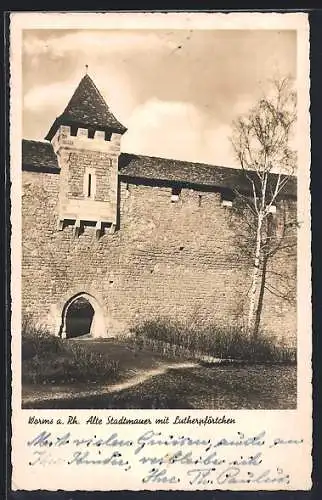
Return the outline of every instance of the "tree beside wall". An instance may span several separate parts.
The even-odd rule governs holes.
[[[296,172],[296,154],[291,145],[296,119],[296,94],[293,88],[293,82],[289,77],[271,81],[271,91],[257,102],[244,116],[240,116],[233,124],[233,130],[231,141],[237,159],[249,185],[250,194],[236,190],[236,208],[242,216],[242,221],[245,237],[242,244],[243,250],[250,255],[252,262],[251,284],[248,294],[246,328],[249,334],[254,336],[258,335],[263,307],[264,293],[268,287],[267,278],[267,267],[270,259],[281,249],[294,246],[294,239],[289,235],[296,222],[295,218],[290,218],[285,203],[281,198],[287,184]]]

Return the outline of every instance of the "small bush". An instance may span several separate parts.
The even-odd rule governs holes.
[[[109,359],[99,353],[90,351],[85,347],[64,339],[59,338],[52,335],[44,329],[36,327],[30,320],[24,320],[22,327],[22,379],[24,383],[51,384],[61,384],[75,382],[87,382],[108,381],[116,379],[119,366],[117,361]]]
[[[22,360],[32,359],[35,356],[44,356],[48,354],[58,353],[64,351],[64,345],[62,339],[50,334],[44,327],[36,327],[29,318],[24,318],[22,325]]]
[[[259,363],[270,362],[295,362],[295,351],[276,345],[273,338],[260,334],[255,338],[247,335],[237,328],[220,328],[214,325],[203,327],[176,322],[166,319],[147,320],[131,330],[132,340],[139,347],[149,347],[160,353],[177,357],[189,357],[199,358],[205,355],[217,358]]]
[[[85,347],[75,344],[70,344],[69,348],[73,355],[73,359],[74,363],[77,368],[77,380],[103,380],[107,378],[110,380],[116,378],[119,368],[119,362],[116,360],[106,358],[106,356],[100,353],[87,350]]]

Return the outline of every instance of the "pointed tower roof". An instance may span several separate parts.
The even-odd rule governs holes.
[[[64,111],[54,122],[45,138],[50,141],[52,139],[60,125],[72,125],[84,128],[93,128],[100,130],[110,131],[122,134],[127,130],[115,117],[111,112],[103,97],[90,77],[87,73],[82,79]]]

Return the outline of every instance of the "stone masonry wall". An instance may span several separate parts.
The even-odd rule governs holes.
[[[179,202],[171,203],[171,188],[157,187],[120,183],[120,229],[113,234],[105,234],[97,240],[94,228],[87,227],[78,238],[74,238],[72,226],[66,226],[62,232],[57,230],[59,175],[23,171],[23,257],[22,282],[23,312],[31,315],[35,321],[45,324],[58,335],[64,304],[78,293],[86,293],[94,297],[102,309],[106,322],[106,330],[102,335],[113,335],[127,330],[134,324],[146,318],[165,316],[191,321],[229,326],[240,321],[246,294],[250,283],[250,262],[241,252],[235,228],[236,221],[231,209],[222,207],[220,194],[182,189]],[[294,343],[296,338],[296,315],[295,300],[288,302],[281,298],[281,288],[291,297],[296,295],[296,265],[295,250],[290,246],[277,253],[269,268],[270,291],[266,290],[262,327],[287,343]],[[287,209],[294,213],[295,206],[289,203]]]
[[[120,150],[120,134],[112,134],[110,141],[106,141],[101,138],[89,138],[87,129],[78,129],[77,136],[72,136],[70,127],[61,126],[52,141],[56,152],[61,170],[60,175],[61,181],[59,193],[59,212],[61,220],[75,218],[82,220],[99,220],[116,224],[117,214],[117,182],[118,158]],[[89,175],[91,175],[91,190],[89,191]]]
[[[96,191],[95,200],[112,203],[116,197],[115,188],[114,190],[116,170],[112,165],[112,161],[109,154],[93,151],[77,151],[69,153],[68,164],[68,190],[67,194],[68,198],[75,198],[84,199],[85,196],[83,186],[83,181],[86,167],[91,167],[95,166],[96,184]]]

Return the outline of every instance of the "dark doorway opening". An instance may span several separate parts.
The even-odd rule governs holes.
[[[74,301],[71,304],[68,308],[66,316],[66,338],[72,338],[90,334],[93,320],[94,312],[93,308],[87,299],[83,297],[79,297]]]

